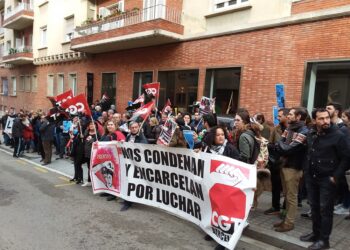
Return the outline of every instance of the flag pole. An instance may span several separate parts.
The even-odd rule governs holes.
[[[232,90],[230,100],[226,111],[226,115],[227,113],[228,115],[231,108],[233,95],[233,91]]]

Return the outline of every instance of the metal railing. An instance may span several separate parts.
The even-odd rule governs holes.
[[[94,21],[93,23],[82,26],[75,29],[75,33],[74,38],[98,33],[132,25],[141,23],[152,20],[159,19],[167,20],[167,21],[178,24],[181,24],[181,12],[177,10],[173,10],[165,5],[156,5],[151,7],[140,10],[134,10],[117,16],[105,17],[105,20],[98,21]]]
[[[10,10],[6,13],[4,14],[4,18],[5,20],[18,13],[21,11],[26,10],[33,11],[33,6],[32,2],[28,3],[19,3],[14,9]]]
[[[3,56],[13,55],[19,53],[32,53],[32,47],[30,46],[20,46],[22,47],[12,48],[8,49],[10,50],[5,51]]]

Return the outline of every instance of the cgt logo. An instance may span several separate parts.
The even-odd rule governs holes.
[[[61,104],[69,100],[69,99],[73,99],[72,98],[71,96],[67,96],[67,97],[61,100],[56,102],[56,105],[61,106]]]
[[[145,89],[145,90],[148,95],[152,94],[152,95],[156,96],[157,92],[157,89],[155,88],[149,88]]]
[[[79,102],[78,102],[74,105],[70,105],[66,110],[67,113],[68,111],[71,115],[75,115],[79,112],[83,112],[85,109],[85,107],[83,103]]]
[[[218,212],[214,211],[212,212],[211,223],[212,225],[221,229],[222,230],[227,232],[230,231],[231,228],[234,223],[234,218],[232,217],[230,218],[224,215],[219,215]]]

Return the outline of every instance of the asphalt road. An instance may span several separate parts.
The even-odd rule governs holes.
[[[91,188],[69,183],[68,178],[48,171],[23,160],[12,158],[12,156],[0,151],[0,250],[46,250],[57,249],[61,250],[80,249],[204,249],[212,249],[216,246],[216,242],[208,242],[203,240],[204,234],[197,226],[175,217],[157,209],[137,204],[126,212],[119,212],[121,200],[108,202],[103,198],[92,194]],[[236,249],[272,249],[262,243],[243,237]]]

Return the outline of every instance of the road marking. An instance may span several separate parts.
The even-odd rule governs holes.
[[[63,176],[59,177],[58,178],[67,182],[71,182],[69,181],[71,180],[66,177],[61,177]]]
[[[74,177],[61,171],[50,168],[49,168],[42,166],[39,164],[31,160],[25,159],[26,158],[22,158],[20,159],[24,161],[25,162],[30,163],[31,165],[40,167],[41,169],[45,169],[49,171],[66,177],[70,179]],[[14,153],[10,152],[7,150],[0,148],[0,151],[9,155],[12,156],[13,154]]]
[[[17,162],[24,166],[28,164],[27,163],[21,160],[16,160],[16,162]]]
[[[77,183],[64,183],[66,184],[62,184],[54,185],[54,187],[61,187],[68,186],[76,184]]]
[[[45,169],[40,167],[33,167],[38,171],[43,173],[47,173],[49,172]]]

